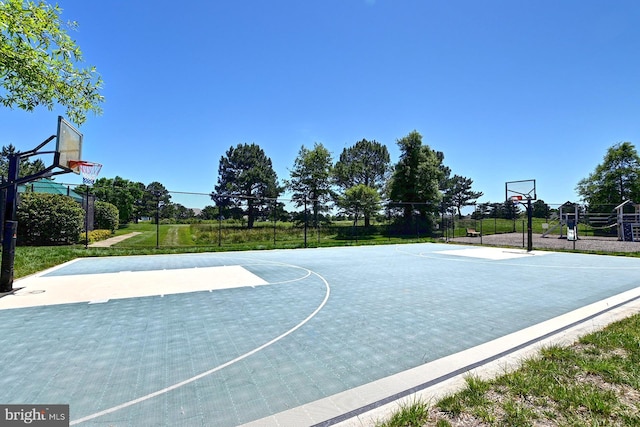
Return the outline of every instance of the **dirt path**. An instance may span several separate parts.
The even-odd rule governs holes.
[[[163,240],[163,245],[172,246],[178,246],[179,244],[179,230],[180,226],[171,226],[168,231],[166,236]]]

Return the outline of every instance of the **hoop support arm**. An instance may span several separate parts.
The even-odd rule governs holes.
[[[43,154],[54,153],[57,151],[53,151],[39,152],[37,151],[46,145],[51,141],[56,138],[56,135],[52,135],[44,141],[35,148],[31,150],[23,152],[15,153],[20,156],[19,157],[23,158],[24,157],[29,157],[38,154]]]

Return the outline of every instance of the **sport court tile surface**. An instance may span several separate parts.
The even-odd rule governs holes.
[[[538,252],[527,255],[519,251],[436,244],[405,245],[231,253],[81,259],[35,277],[15,281],[14,288],[25,287],[22,294],[0,298],[0,322],[4,326],[0,362],[0,403],[70,403],[72,425],[140,426],[144,425],[187,426],[200,425],[233,426],[258,420],[411,369],[533,325],[640,286],[640,259],[564,253]],[[89,287],[105,279],[104,289],[133,293],[148,280],[159,282],[156,295],[92,299],[90,295],[83,301],[41,306],[61,288]],[[242,266],[248,286],[225,288],[214,267]],[[22,308],[7,308],[19,299],[30,299],[40,305]],[[331,410],[313,419],[319,423],[342,414]],[[170,278],[173,288],[167,292],[161,276]]]

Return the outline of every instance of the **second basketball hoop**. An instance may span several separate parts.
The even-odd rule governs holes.
[[[514,203],[520,201],[533,201],[537,200],[536,187],[536,180],[529,180],[511,181],[505,183],[505,200],[512,200]]]
[[[532,233],[532,201],[537,200],[536,187],[536,180],[521,180],[519,181],[511,181],[505,183],[505,197],[506,201],[511,201],[515,205],[521,203],[525,205],[527,213],[527,251],[531,253],[533,240]]]

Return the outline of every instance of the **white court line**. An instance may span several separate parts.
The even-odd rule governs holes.
[[[537,255],[543,255],[548,254],[548,252],[538,251],[527,252],[523,250],[507,249],[484,247],[479,248],[476,247],[472,248],[457,249],[437,251],[433,253],[439,254],[457,256],[476,258],[488,260],[498,260],[513,259]]]
[[[286,264],[280,264],[286,266],[303,269],[309,273],[306,277],[312,274],[318,277],[324,282],[326,291],[324,299],[318,307],[306,318],[294,327],[264,344],[236,358],[216,367],[185,380],[159,390],[121,404],[75,420],[70,421],[70,425],[76,425],[117,411],[153,398],[203,378],[251,356],[281,340],[294,332],[303,326],[319,313],[326,304],[330,295],[331,288],[326,279],[317,273],[302,267]]]

